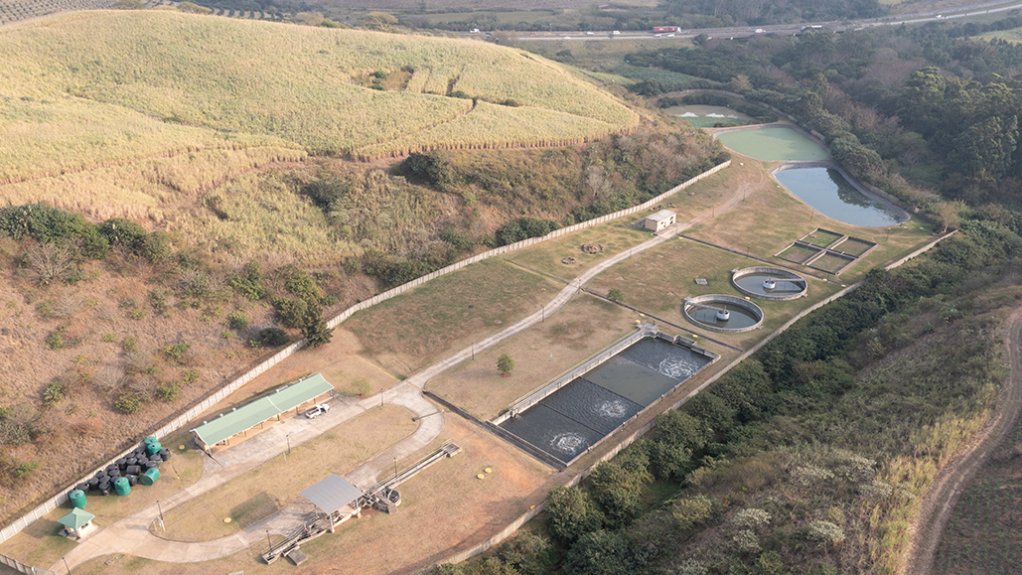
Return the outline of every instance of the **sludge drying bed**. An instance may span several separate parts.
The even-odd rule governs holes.
[[[566,465],[630,419],[636,414],[712,362],[715,356],[703,350],[669,342],[657,337],[644,337],[603,363],[570,382],[525,410],[499,424],[504,430]]]

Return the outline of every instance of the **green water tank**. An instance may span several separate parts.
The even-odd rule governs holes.
[[[148,437],[145,443],[146,453],[151,456],[160,452],[162,448],[162,446],[159,441],[155,440],[155,438],[150,442]]]
[[[154,467],[149,469],[139,478],[139,482],[144,485],[151,486],[159,479],[160,475],[159,469]]]
[[[80,489],[76,489],[71,491],[69,495],[69,499],[74,508],[85,509],[87,503],[87,499],[86,495],[84,491]]]
[[[131,490],[130,481],[125,477],[119,477],[114,480],[113,485],[116,495],[121,496],[125,496],[129,494]]]

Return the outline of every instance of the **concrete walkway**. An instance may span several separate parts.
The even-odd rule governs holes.
[[[289,419],[246,440],[243,449],[226,449],[206,463],[202,477],[195,483],[161,503],[164,512],[222,485],[286,451],[289,437],[293,448],[374,407],[386,403],[405,407],[420,418],[415,432],[344,476],[363,489],[371,486],[400,460],[428,446],[443,430],[443,416],[436,407],[422,396],[421,391],[430,379],[472,356],[538,323],[564,306],[593,277],[632,256],[657,247],[712,215],[722,215],[736,208],[743,198],[736,192],[722,204],[706,210],[686,223],[681,223],[640,244],[606,259],[574,279],[539,311],[419,372],[393,388],[357,402],[336,402],[329,412],[313,420],[297,417]],[[64,557],[72,568],[100,556],[119,553],[173,563],[189,563],[216,559],[240,552],[264,539],[268,530],[283,535],[301,525],[303,514],[299,507],[290,507],[231,536],[204,542],[182,542],[163,539],[150,532],[148,527],[159,515],[158,509],[153,505],[100,530],[85,540]],[[63,563],[50,566],[55,573],[63,569]]]

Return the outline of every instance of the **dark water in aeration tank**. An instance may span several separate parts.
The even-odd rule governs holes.
[[[690,377],[711,361],[708,357],[656,338],[647,338],[639,341],[590,372],[574,380],[516,417],[502,423],[501,427],[565,463],[569,462],[605,436],[611,433],[642,409]]]

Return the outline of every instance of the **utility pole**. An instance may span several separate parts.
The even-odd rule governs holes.
[[[71,573],[71,570],[64,556],[61,556],[61,558],[67,570],[68,575],[72,574]]]

